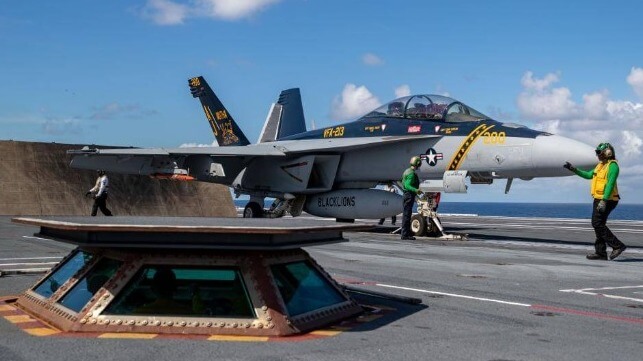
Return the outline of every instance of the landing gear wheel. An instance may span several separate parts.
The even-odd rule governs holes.
[[[415,236],[423,236],[426,232],[427,226],[427,222],[426,217],[423,216],[419,214],[414,214],[411,218],[411,227],[410,225],[411,230]]]
[[[249,202],[244,209],[243,216],[243,218],[259,218],[263,216],[263,209],[258,203],[254,202]]]

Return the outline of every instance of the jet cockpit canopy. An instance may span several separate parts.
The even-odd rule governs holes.
[[[437,95],[415,95],[396,99],[378,108],[364,116],[365,118],[380,117],[388,117],[414,119],[439,120],[447,122],[462,122],[479,121],[485,119],[489,119],[489,117],[466,105],[458,101],[448,97]]]

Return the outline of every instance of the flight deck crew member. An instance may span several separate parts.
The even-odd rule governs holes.
[[[109,185],[109,181],[105,171],[101,170],[97,170],[98,177],[94,187],[89,190],[85,195],[93,195],[94,201],[92,208],[91,216],[96,216],[99,207],[101,211],[105,216],[112,216],[111,211],[106,207],[106,202],[108,195]]]
[[[595,247],[595,253],[587,255],[587,258],[593,260],[607,260],[607,244],[612,247],[612,251],[609,257],[610,260],[615,259],[627,248],[610,230],[606,225],[607,219],[612,210],[616,207],[620,198],[617,185],[617,179],[619,172],[619,167],[615,157],[615,152],[613,146],[608,143],[600,143],[595,150],[599,162],[593,170],[583,170],[576,168],[568,162],[563,166],[583,178],[591,179],[591,186],[590,190],[591,194],[594,199],[592,217],[591,222],[596,234]]]
[[[419,189],[419,178],[415,172],[421,165],[421,158],[418,156],[413,156],[410,161],[410,167],[404,171],[402,177],[403,199],[403,214],[402,219],[401,240],[415,240],[410,227],[412,212],[416,195],[422,193]]]

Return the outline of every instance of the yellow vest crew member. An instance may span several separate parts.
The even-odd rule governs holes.
[[[593,260],[607,260],[607,248],[606,244],[613,248],[609,258],[612,260],[619,256],[627,247],[610,231],[606,224],[607,219],[612,210],[616,207],[620,198],[617,185],[617,180],[619,173],[619,167],[615,157],[615,152],[613,146],[608,143],[600,143],[595,150],[599,162],[593,170],[583,170],[576,168],[568,162],[563,166],[576,174],[586,179],[591,179],[591,183],[590,192],[594,200],[593,207],[592,218],[591,222],[596,234],[595,247],[595,253],[587,255],[587,258]]]
[[[410,167],[405,170],[402,176],[403,200],[403,210],[401,234],[401,240],[416,240],[412,233],[410,227],[411,218],[416,195],[422,193],[419,189],[419,178],[415,172],[421,165],[421,158],[418,156],[413,156],[410,161]]]

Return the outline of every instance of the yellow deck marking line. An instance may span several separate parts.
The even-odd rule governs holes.
[[[129,339],[151,339],[155,338],[158,334],[144,333],[104,333],[100,335],[99,334],[98,338],[108,338]]]
[[[23,329],[25,332],[33,336],[47,336],[55,334],[60,333],[60,331],[48,328],[31,328],[29,329]]]
[[[0,305],[0,312],[7,311],[15,311],[16,309],[15,307],[8,305]]]
[[[269,340],[269,337],[249,336],[236,336],[218,335],[214,335],[210,337],[206,340],[213,341],[230,341],[251,342],[265,342]]]
[[[472,146],[480,136],[490,129],[494,127],[494,125],[487,126],[486,124],[482,124],[474,129],[462,142],[459,147],[457,152],[454,154],[447,167],[448,170],[457,170],[459,167],[462,161]]]
[[[34,322],[35,320],[28,315],[9,315],[3,317],[13,324],[29,322]]]
[[[335,336],[343,332],[344,331],[336,330],[318,330],[310,332],[311,335],[324,336]]]

